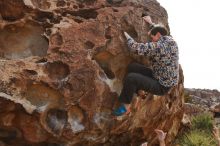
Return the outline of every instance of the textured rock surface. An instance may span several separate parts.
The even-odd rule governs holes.
[[[14,145],[18,146],[29,145],[46,145],[93,146],[103,145],[108,146],[131,145],[135,146],[147,141],[152,145],[158,143],[154,129],[158,128],[168,132],[166,140],[167,145],[171,143],[177,133],[183,114],[183,75],[180,68],[180,80],[178,85],[170,91],[167,95],[162,97],[150,95],[147,99],[142,102],[140,109],[133,109],[130,115],[119,120],[112,117],[111,112],[117,105],[117,94],[121,88],[121,83],[126,72],[126,68],[129,63],[136,61],[148,64],[148,60],[141,57],[134,56],[131,58],[126,50],[126,45],[121,31],[126,31],[130,34],[138,41],[147,42],[147,31],[149,26],[144,23],[141,17],[147,14],[152,16],[154,22],[160,22],[168,26],[166,11],[156,1],[148,0],[73,0],[69,1],[61,0],[56,0],[52,1],[46,0],[21,0],[11,1],[1,0],[0,5],[2,18],[0,24],[0,50],[1,54],[0,67],[0,73],[1,77],[0,84],[0,138],[5,145]]]
[[[23,0],[12,0],[14,1],[1,0],[0,3],[0,11],[2,18],[9,21],[13,21],[21,18],[25,15],[25,10],[24,12],[25,6],[23,2]]]
[[[189,102],[184,104],[184,110],[186,115],[190,116],[197,115],[202,113],[207,112],[213,115],[215,122],[216,125],[220,125],[220,93],[218,90],[200,89],[185,89],[184,93],[187,98],[187,102]]]
[[[212,110],[218,112],[220,112],[219,106],[220,100],[220,92],[216,90],[200,89],[185,89],[185,95],[187,98],[188,102],[199,107],[205,111]]]

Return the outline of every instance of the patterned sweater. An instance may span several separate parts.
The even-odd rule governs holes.
[[[133,38],[129,38],[127,41],[128,46],[131,52],[136,54],[141,55],[149,56],[152,60],[151,66],[152,66],[153,73],[154,77],[158,80],[160,84],[166,87],[169,87],[174,86],[178,84],[179,74],[179,63],[178,65],[179,56],[177,43],[175,42],[171,36],[161,36],[161,38],[156,42],[150,42],[145,44],[143,43],[137,43]]]

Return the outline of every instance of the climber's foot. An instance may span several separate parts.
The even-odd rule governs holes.
[[[130,106],[122,105],[113,111],[113,115],[118,116],[126,115],[130,113]]]

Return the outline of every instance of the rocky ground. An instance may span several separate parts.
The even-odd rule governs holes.
[[[220,93],[218,90],[200,89],[192,89],[186,88],[184,92],[186,101],[185,106],[185,113],[189,115],[194,115],[205,112],[210,112],[215,118],[215,120],[216,124],[220,126]]]

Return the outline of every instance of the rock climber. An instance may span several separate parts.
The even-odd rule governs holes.
[[[178,65],[179,56],[177,43],[175,41],[172,36],[168,35],[168,31],[163,25],[155,24],[152,21],[150,16],[143,16],[144,21],[151,25],[148,34],[151,39],[151,41],[147,43],[138,43],[126,32],[124,32],[127,42],[129,52],[139,55],[149,57],[151,58],[151,68],[149,68],[144,65],[136,63],[133,63],[128,66],[128,73],[124,80],[122,90],[119,99],[121,106],[120,106],[112,112],[116,116],[120,116],[126,113],[130,113],[130,104],[132,100],[133,94],[138,92],[139,90],[143,90],[149,93],[156,95],[163,95],[167,93],[172,87],[178,84],[179,72],[179,63]]]

